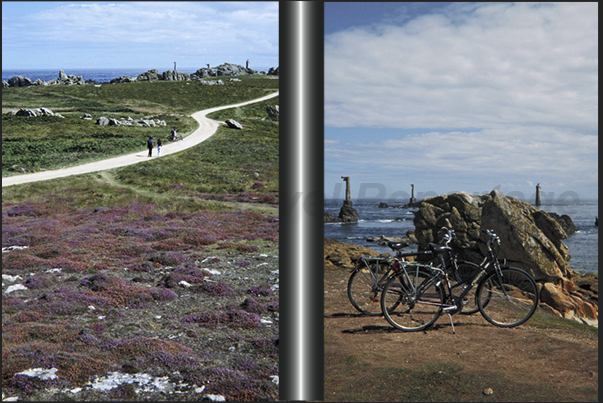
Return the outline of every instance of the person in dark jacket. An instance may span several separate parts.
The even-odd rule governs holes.
[[[154,142],[152,138],[153,137],[149,137],[148,142],[147,140],[148,153],[148,157],[151,157],[152,155],[152,151],[154,146]]]

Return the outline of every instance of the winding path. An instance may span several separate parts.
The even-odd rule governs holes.
[[[129,154],[61,169],[44,171],[28,174],[18,175],[2,178],[2,187],[52,179],[62,177],[93,172],[107,170],[130,165],[149,160],[147,148],[143,151]],[[270,99],[279,95],[278,91],[269,95],[240,103],[216,107],[196,112],[191,115],[200,125],[196,130],[181,141],[164,144],[161,149],[161,157],[181,151],[194,146],[214,135],[221,122],[206,117],[206,115],[220,110],[238,107]],[[154,153],[156,156],[156,147]],[[150,159],[158,157],[155,156]]]

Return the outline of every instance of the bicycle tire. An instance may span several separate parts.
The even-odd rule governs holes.
[[[417,265],[408,265],[403,272],[391,277],[384,286],[381,295],[381,310],[387,321],[395,328],[409,332],[422,330],[432,325],[439,318],[441,311],[441,306],[444,302],[444,294],[443,287],[437,286],[434,276],[429,267]]]
[[[362,268],[358,268],[351,273],[348,282],[347,291],[349,300],[356,310],[368,316],[378,316],[382,314],[378,295],[380,290],[376,288],[375,284],[379,280],[373,276],[378,276],[378,274],[373,274],[368,268],[364,267]]]
[[[533,277],[524,270],[511,267],[502,267],[501,272],[502,282],[496,270],[489,274],[479,283],[476,294],[478,307],[482,315],[487,321],[496,326],[510,328],[525,323],[536,311],[539,299],[538,287]]]

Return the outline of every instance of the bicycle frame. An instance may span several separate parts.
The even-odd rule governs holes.
[[[394,272],[391,258],[387,258],[368,256],[360,256],[357,261],[357,263],[350,273],[361,270],[365,268],[369,271],[373,284],[373,291],[381,291],[383,284],[391,277],[393,270]],[[378,273],[385,265],[385,274],[378,280]]]
[[[483,260],[471,275],[471,282],[467,284],[456,283],[453,287],[449,279],[449,272],[444,255],[446,252],[451,263],[455,270],[458,270],[457,263],[450,249],[443,249],[438,252],[441,263],[441,267],[427,266],[423,265],[423,267],[428,267],[438,274],[432,278],[426,278],[420,285],[414,285],[415,290],[406,290],[412,295],[417,295],[422,289],[426,289],[428,284],[435,281],[437,287],[445,286],[445,295],[457,301],[453,304],[442,304],[420,301],[420,303],[428,305],[441,306],[443,311],[453,313],[462,310],[462,300],[475,286],[479,284],[480,280],[493,270],[496,271],[498,280],[502,283],[502,273],[500,265],[494,254],[491,243],[499,239],[488,230],[489,235],[493,236],[487,243],[488,250],[486,255]],[[410,278],[406,270],[407,264],[403,264],[402,270],[407,282],[410,283]],[[452,289],[463,286],[466,286],[458,296],[452,293]],[[506,297],[506,290],[502,289]]]

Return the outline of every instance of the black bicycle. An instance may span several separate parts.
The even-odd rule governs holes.
[[[432,250],[402,253],[403,243],[389,241],[388,246],[394,253],[395,257],[378,257],[366,255],[358,258],[348,280],[347,293],[351,304],[360,312],[369,316],[378,316],[383,314],[380,302],[380,295],[384,286],[392,276],[400,272],[402,266],[415,263],[407,262],[407,258],[440,258],[440,266],[452,274],[451,278],[457,279],[453,287],[465,287],[468,278],[479,269],[479,265],[466,261],[457,261],[456,256],[451,252],[445,256],[441,253],[437,254]],[[468,295],[465,299],[465,313],[474,313],[479,311],[472,295]],[[453,232],[449,230],[444,233],[440,244],[446,246],[451,241]],[[438,244],[430,244],[435,249]]]
[[[360,312],[366,315],[373,316],[377,316],[381,315],[380,294],[384,285],[399,269],[401,261],[408,257],[429,254],[433,252],[421,252],[401,253],[402,243],[388,242],[388,246],[395,252],[396,257],[376,257],[367,255],[358,257],[355,266],[352,270],[348,282],[347,291],[348,297],[352,305]]]
[[[482,316],[491,324],[502,327],[514,327],[526,322],[534,313],[538,305],[539,295],[537,284],[532,276],[522,269],[500,265],[491,246],[501,243],[498,237],[491,229],[483,232],[488,235],[486,257],[468,283],[464,280],[462,292],[458,295],[454,295],[448,271],[443,268],[424,264],[402,265],[400,272],[390,276],[381,293],[381,310],[388,322],[395,328],[406,331],[419,331],[431,326],[442,313],[448,313],[454,333],[454,326],[451,315],[462,311],[468,294],[475,288],[475,301]],[[448,252],[449,246],[431,247],[432,253],[441,253]]]

